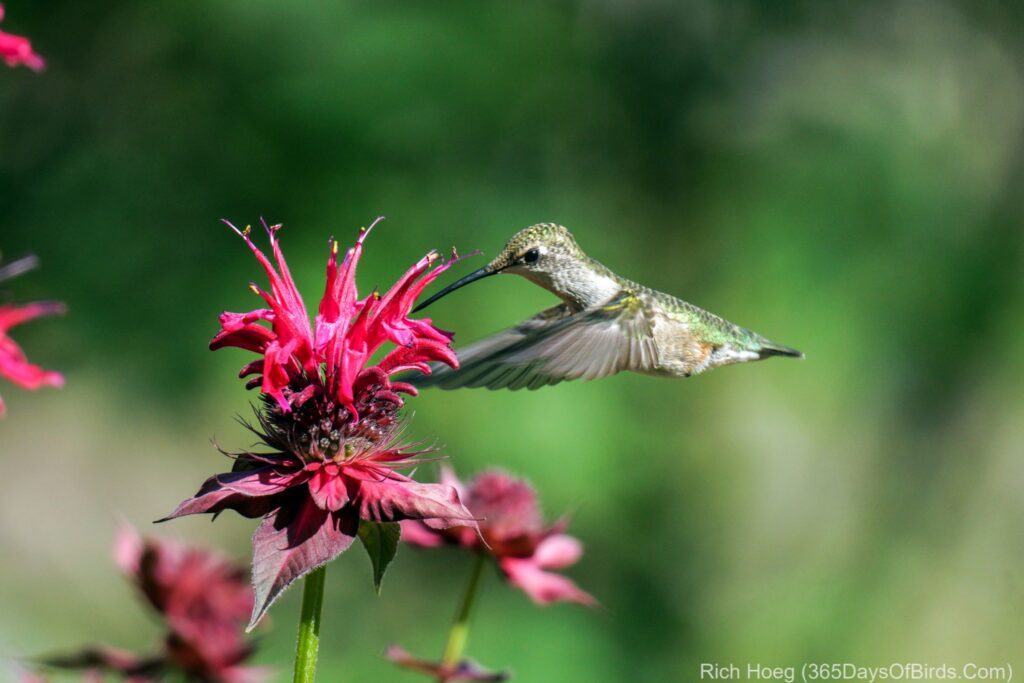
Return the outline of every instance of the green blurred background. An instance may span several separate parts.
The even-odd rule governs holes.
[[[33,360],[66,372],[67,388],[30,393],[0,385],[10,412],[0,425],[0,658],[71,649],[88,641],[144,649],[158,630],[111,567],[109,545],[118,516],[145,529],[225,463],[209,441],[243,447],[252,441],[234,421],[253,398],[234,377],[247,353],[206,351],[219,311],[254,305],[245,283],[262,276],[242,243],[217,221],[278,221],[293,270],[309,298],[320,294],[328,236],[350,241],[378,213],[388,219],[370,239],[360,279],[363,289],[387,284],[430,247],[497,251],[515,230],[540,220],[564,223],[592,255],[627,276],[680,296],[807,353],[806,362],[775,361],[724,369],[683,382],[628,375],[528,392],[428,392],[412,402],[414,436],[438,440],[463,475],[495,464],[535,481],[549,516],[569,512],[587,555],[569,574],[604,603],[603,612],[562,605],[541,610],[491,575],[476,614],[469,652],[488,666],[512,668],[520,681],[695,681],[700,661],[787,665],[815,661],[1017,664],[1024,631],[1024,391],[1024,201],[1024,4],[983,0],[900,2],[665,1],[364,3],[248,1],[9,2],[4,29],[29,36],[50,63],[45,74],[0,68],[0,247],[8,257],[35,251],[43,269],[3,286],[20,300],[52,297],[67,301],[71,314],[16,330]],[[361,549],[342,557],[329,571],[322,681],[418,681],[378,659],[392,641],[426,657],[439,652],[469,558],[403,548],[378,599]],[[520,279],[495,277],[432,308],[436,321],[468,342],[549,306],[553,297]],[[245,559],[253,522],[227,516],[177,521],[155,531],[220,546]],[[299,596],[293,589],[276,605],[258,659],[288,678]]]

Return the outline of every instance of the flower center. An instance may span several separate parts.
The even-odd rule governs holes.
[[[542,532],[544,526],[536,494],[530,485],[500,472],[484,472],[477,477],[470,486],[467,505],[473,513],[485,519],[481,526],[490,541],[502,542]]]
[[[339,463],[356,460],[391,440],[401,422],[397,412],[401,405],[387,397],[377,396],[381,393],[369,389],[356,399],[357,418],[345,407],[320,395],[308,400],[286,413],[273,400],[265,401],[260,421],[265,429],[265,441],[271,446],[294,454],[305,462],[332,462]]]

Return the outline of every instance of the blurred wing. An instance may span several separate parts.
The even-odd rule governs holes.
[[[652,324],[634,293],[623,292],[604,305],[573,314],[563,305],[547,311],[519,326],[473,344],[458,352],[460,369],[443,368],[431,377],[417,378],[416,386],[438,386],[445,389],[482,386],[492,389],[535,389],[567,380],[600,378],[626,370],[649,371],[657,367],[657,353],[652,333]]]
[[[430,363],[432,371],[431,375],[413,374],[399,378],[418,387],[431,387],[435,386],[445,389],[453,389],[465,386],[484,386],[476,383],[468,384],[469,375],[463,372],[469,368],[477,367],[487,359],[497,356],[515,346],[528,337],[530,333],[573,315],[571,309],[565,304],[560,304],[544,311],[514,327],[498,333],[457,350],[461,369],[456,370],[442,363]]]

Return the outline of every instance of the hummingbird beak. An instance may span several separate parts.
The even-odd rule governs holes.
[[[476,270],[446,287],[415,307],[412,311],[414,313],[420,311],[441,298],[458,289],[478,280],[497,274],[501,269],[493,269],[489,265]]]

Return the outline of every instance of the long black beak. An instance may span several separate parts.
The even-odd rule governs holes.
[[[501,270],[493,270],[486,266],[473,272],[451,284],[421,303],[412,310],[413,313],[420,311],[441,298],[454,291],[464,286],[481,279],[497,274]]]

